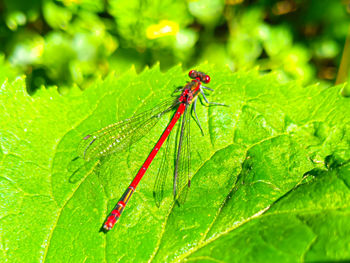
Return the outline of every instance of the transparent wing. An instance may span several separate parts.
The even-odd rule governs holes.
[[[164,189],[168,173],[169,167],[169,156],[171,151],[170,148],[170,144],[172,140],[172,136],[173,132],[171,132],[167,140],[165,151],[163,154],[160,167],[156,178],[154,187],[153,194],[157,207],[159,207],[164,196]]]
[[[177,157],[175,165],[174,178],[174,186],[173,191],[174,197],[178,204],[182,204],[185,202],[190,185],[190,148],[189,150],[190,144],[190,121],[191,115],[187,112],[189,106],[187,106],[183,115],[182,120],[179,140],[177,152]]]
[[[111,154],[117,151],[122,151],[140,139],[149,132],[163,115],[177,105],[178,101],[172,98],[157,105],[153,108],[142,113],[136,115],[129,119],[124,120],[110,125],[86,136],[82,139],[78,147],[78,155],[88,161],[92,159]]]

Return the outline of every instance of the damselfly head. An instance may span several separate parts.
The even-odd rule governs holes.
[[[195,70],[191,70],[189,73],[189,77],[205,83],[209,83],[211,79],[210,80],[210,76],[202,72],[197,71]]]

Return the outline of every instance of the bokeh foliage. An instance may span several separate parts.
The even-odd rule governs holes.
[[[6,0],[0,4],[2,12],[0,27],[0,49],[10,63],[27,76],[27,89],[32,92],[42,85],[58,85],[61,91],[73,85],[86,88],[99,76],[105,77],[111,70],[121,74],[133,64],[139,72],[146,66],[151,66],[159,61],[161,69],[165,70],[180,62],[186,68],[207,60],[212,64],[228,64],[232,70],[247,69],[259,66],[262,72],[275,71],[281,81],[299,80],[306,85],[321,80],[334,81],[348,29],[348,11],[346,1],[324,0],[267,0],[259,1],[227,0],[189,0],[185,1],[167,0],[142,1],[136,0],[79,0],[36,0],[32,1],[16,0]]]

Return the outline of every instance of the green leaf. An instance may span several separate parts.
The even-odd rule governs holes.
[[[262,76],[255,71],[232,73],[227,69],[214,68],[207,64],[197,68],[211,75],[212,81],[208,86],[216,90],[208,96],[211,101],[225,103],[231,107],[207,107],[197,104],[197,113],[205,133],[204,137],[192,120],[191,139],[191,192],[182,207],[174,206],[170,174],[167,182],[165,197],[159,209],[154,203],[152,193],[161,157],[157,155],[114,229],[106,234],[99,231],[107,216],[135,175],[167,124],[171,116],[162,119],[150,133],[125,152],[88,162],[76,158],[76,149],[81,139],[90,132],[149,108],[170,96],[174,89],[188,82],[187,73],[176,67],[162,74],[157,66],[138,75],[132,69],[121,76],[111,75],[104,80],[99,80],[83,92],[73,87],[66,96],[62,96],[54,89],[41,89],[32,97],[25,92],[25,79],[6,80],[1,76],[0,101],[1,126],[0,133],[0,167],[1,261],[18,262],[91,262],[144,261],[165,262],[192,260],[229,262],[236,261],[284,262],[349,260],[350,202],[350,140],[349,99],[340,95],[341,86],[324,89],[318,86],[301,87],[294,83],[279,85],[274,74]]]

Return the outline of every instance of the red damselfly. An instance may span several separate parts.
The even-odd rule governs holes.
[[[193,105],[192,109],[194,113],[196,121],[202,133],[203,131],[196,113],[196,105],[198,97],[200,93],[207,104],[224,105],[219,103],[209,102],[205,95],[204,90],[214,91],[201,83],[210,83],[210,77],[202,72],[191,70],[188,75],[192,80],[176,91],[181,93],[174,98],[165,101],[159,104],[152,109],[125,120],[108,126],[84,137],[80,143],[78,149],[79,155],[87,161],[113,153],[122,151],[141,138],[151,130],[163,115],[175,109],[176,111],[167,127],[135,177],[105,221],[103,228],[108,231],[113,228],[142,178],[161,147],[169,135],[178,120],[182,117],[177,144],[173,184],[173,194],[176,201],[182,204],[185,200],[190,183],[190,122],[191,116],[190,109],[190,105]],[[169,139],[166,148],[156,180],[154,191],[155,202],[159,206],[163,193],[164,184],[167,171],[166,158],[169,146]]]

